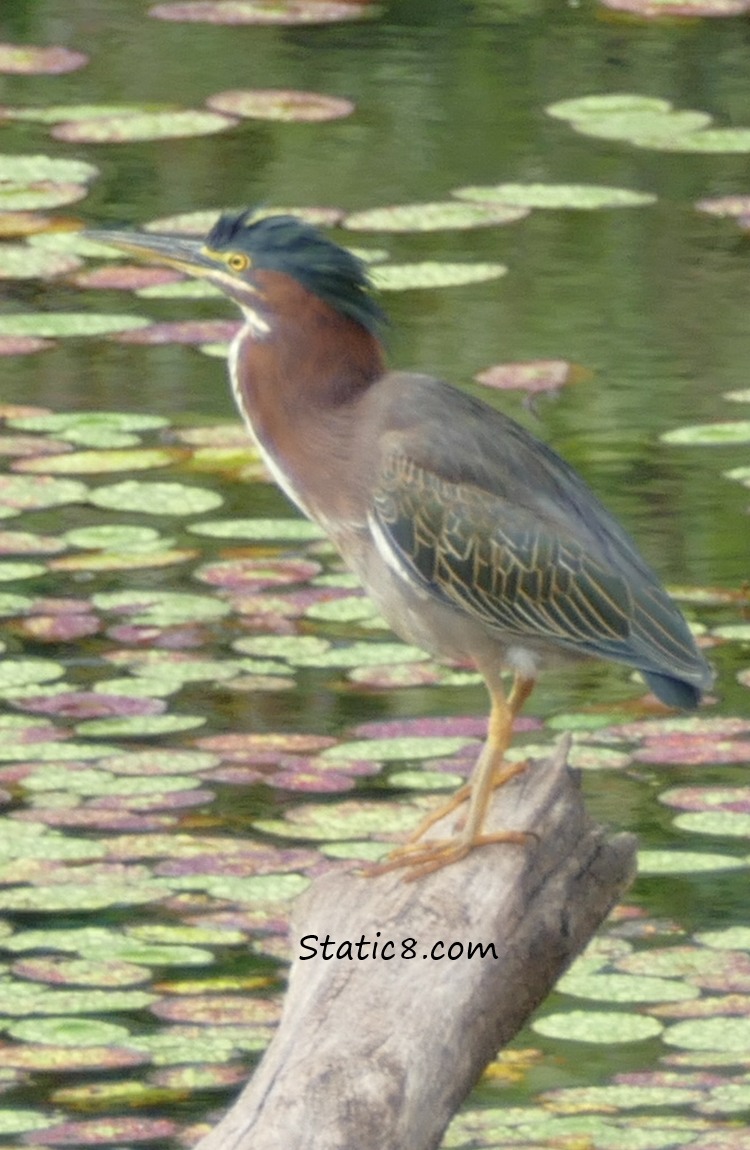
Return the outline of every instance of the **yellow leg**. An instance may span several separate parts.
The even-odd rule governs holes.
[[[470,783],[460,788],[449,802],[423,820],[407,844],[393,851],[384,862],[368,868],[365,872],[369,876],[382,874],[401,867],[410,867],[410,873],[405,876],[407,881],[420,877],[466,856],[474,847],[499,842],[525,843],[529,837],[526,832],[512,831],[481,833],[493,791],[526,769],[527,763],[505,764],[504,757],[511,740],[514,719],[533,689],[535,680],[517,675],[507,700],[499,677],[487,678],[491,701],[491,709],[487,739],[475,767]],[[467,799],[468,809],[461,831],[451,839],[430,841],[423,843],[416,841],[437,821],[453,811]]]

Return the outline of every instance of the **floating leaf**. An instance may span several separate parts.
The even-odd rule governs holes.
[[[183,109],[172,111],[145,112],[58,123],[50,132],[54,138],[71,143],[110,143],[163,140],[204,136],[224,131],[236,125],[236,119],[212,111]]]
[[[43,181],[51,181],[59,183],[86,183],[97,177],[100,171],[97,167],[84,161],[50,156],[42,154],[10,154],[2,153],[0,157],[0,170],[3,180],[18,183],[29,183]]]
[[[485,186],[466,186],[455,189],[452,194],[461,199],[488,204],[497,203],[531,209],[581,209],[586,210],[651,205],[658,199],[655,195],[623,188],[602,185],[576,184],[537,184],[504,184]]]
[[[145,482],[133,480],[127,480],[116,484],[96,487],[88,495],[89,501],[96,506],[112,510],[129,511],[159,515],[189,515],[205,513],[222,505],[223,499],[218,493],[207,489],[178,482]]]
[[[178,0],[178,2],[158,4],[149,9],[149,15],[160,19],[187,22],[203,22],[219,24],[239,24],[284,25],[328,23],[361,19],[369,15],[366,8],[350,3],[327,0]]]
[[[146,231],[167,232],[203,236],[212,228],[225,208],[214,208],[157,218],[144,225]],[[254,219],[259,219],[269,215],[284,214],[294,215],[317,227],[332,227],[339,223],[343,215],[341,209],[325,207],[281,207],[276,206],[260,208],[254,212]],[[238,211],[243,209],[236,207],[232,210]]]
[[[116,116],[137,115],[141,114],[176,110],[174,104],[164,103],[82,103],[76,104],[53,104],[34,106],[7,107],[0,109],[5,117],[14,120],[35,122],[45,124],[53,124],[69,121],[83,122]]]
[[[0,181],[0,210],[31,210],[57,207],[78,202],[87,195],[88,190],[85,184],[69,182],[39,181],[23,183],[4,180]]]
[[[528,215],[528,208],[507,205],[475,204],[446,201],[398,205],[349,213],[344,219],[343,226],[351,230],[372,231],[408,232],[465,229],[484,226],[494,226],[514,222]]]
[[[108,1116],[100,1119],[89,1119],[77,1122],[69,1122],[45,1129],[44,1140],[46,1146],[67,1145],[87,1146],[145,1141],[158,1141],[170,1139],[178,1132],[178,1124],[171,1120]]]
[[[74,452],[70,454],[29,458],[18,461],[15,465],[16,470],[25,472],[49,474],[96,474],[110,472],[148,470],[172,465],[180,458],[181,450],[176,448],[134,448],[130,449],[92,450]]]
[[[557,991],[577,997],[608,1002],[655,1003],[692,1000],[699,996],[699,989],[682,981],[645,975],[607,974],[598,973],[580,974],[570,971],[557,984]]]
[[[130,1037],[130,1031],[124,1026],[101,1020],[71,1017],[35,1018],[17,1023],[7,1029],[12,1037],[24,1041],[62,1046],[99,1046],[111,1043],[126,1043]]]
[[[532,1030],[543,1036],[571,1041],[606,1045],[644,1041],[661,1034],[663,1027],[657,1020],[640,1015],[617,1012],[573,1011],[563,1014],[553,1014],[535,1020],[531,1025]]]
[[[601,0],[605,7],[618,11],[624,11],[645,19],[693,17],[735,17],[745,14],[748,10],[747,0]]]
[[[55,346],[52,341],[30,336],[0,336],[0,356],[31,354],[40,351],[49,349]]]
[[[60,46],[46,47],[0,43],[0,73],[19,74],[63,74],[80,69],[88,63],[88,57],[83,53]]]
[[[205,716],[177,714],[166,715],[142,715],[131,718],[94,719],[79,723],[76,727],[76,732],[81,735],[88,736],[147,738],[194,729],[202,725],[207,721]]]
[[[325,535],[320,527],[308,520],[300,518],[276,519],[265,519],[261,518],[245,519],[234,518],[226,520],[212,520],[191,524],[188,529],[191,533],[212,538],[269,541],[301,542],[324,539]]]
[[[679,1022],[665,1030],[662,1036],[665,1043],[689,1049],[743,1053],[750,1047],[750,1017],[742,1018],[717,1017],[709,1019]]]
[[[429,261],[419,263],[395,264],[384,264],[375,266],[371,272],[372,282],[377,289],[385,291],[457,286],[490,281],[504,276],[508,270],[505,265],[497,263],[458,263]]]
[[[748,864],[741,859],[729,855],[671,850],[641,850],[638,856],[638,867],[640,875],[653,875],[708,872],[739,869],[745,868]]]
[[[133,623],[161,626],[185,622],[208,621],[220,618],[228,614],[230,609],[227,604],[205,595],[144,589],[140,591],[107,592],[94,595],[91,600],[96,609],[128,616]]]
[[[660,437],[661,441],[669,444],[686,445],[727,445],[742,444],[750,442],[750,420],[743,421],[728,421],[682,427],[663,433]]]
[[[192,320],[152,324],[145,328],[129,332],[122,333],[109,337],[115,342],[130,344],[157,345],[173,343],[187,344],[200,343],[215,340],[231,341],[241,327],[240,322],[221,320]]]
[[[576,382],[589,377],[591,373],[580,367],[563,360],[539,360],[525,362],[498,364],[477,374],[474,378],[477,382],[493,388],[522,390],[534,393],[545,391],[556,391],[567,383]]]
[[[19,336],[66,337],[97,336],[146,326],[150,321],[146,318],[133,315],[99,314],[87,312],[40,312],[5,314],[0,317],[0,335]]]
[[[655,97],[649,97],[638,94],[619,93],[592,95],[559,101],[547,107],[546,112],[555,118],[567,120],[575,120],[590,116],[599,117],[604,115],[638,113],[669,113],[673,106],[670,101]]]
[[[81,265],[81,261],[74,255],[48,253],[41,249],[34,249],[22,244],[6,244],[0,245],[0,278],[14,279],[37,278],[49,278],[71,272]],[[0,184],[0,200],[2,197],[2,188]]]
[[[268,120],[307,122],[327,121],[342,118],[352,114],[355,107],[350,100],[323,95],[318,93],[285,89],[246,89],[225,91],[208,97],[205,104],[212,110],[235,117]]]

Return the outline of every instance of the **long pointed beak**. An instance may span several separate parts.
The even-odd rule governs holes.
[[[206,253],[203,241],[179,235],[106,230],[90,230],[85,234],[95,241],[115,247],[141,260],[169,266],[196,277],[211,276],[222,270],[220,265]]]

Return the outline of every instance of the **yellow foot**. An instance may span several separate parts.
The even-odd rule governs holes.
[[[409,868],[409,873],[404,875],[404,881],[413,881],[461,860],[465,857],[476,847],[500,843],[512,843],[524,846],[530,838],[535,837],[532,833],[520,831],[499,831],[475,836],[472,840],[460,836],[446,840],[433,840],[423,844],[409,843],[396,849],[387,856],[384,862],[375,864],[366,868],[361,872],[364,877],[375,877],[402,868]]]
[[[418,841],[434,824],[450,814],[470,798],[472,787],[470,782],[460,787],[447,802],[443,803],[436,809],[423,818],[416,828],[407,838],[407,845]],[[493,790],[505,784],[515,777],[525,772],[530,765],[527,759],[513,764],[501,764],[493,778],[492,785]]]

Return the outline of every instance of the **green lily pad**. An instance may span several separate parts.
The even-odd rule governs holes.
[[[322,757],[333,761],[355,759],[385,761],[395,761],[447,757],[468,747],[478,746],[478,742],[475,738],[442,736],[438,735],[356,740],[335,745],[322,752]]]
[[[269,541],[301,542],[324,539],[326,535],[317,525],[308,520],[299,518],[277,519],[245,519],[235,518],[226,520],[211,520],[190,524],[188,529],[191,533],[212,538]]]
[[[129,1030],[124,1026],[101,1020],[63,1016],[57,1017],[32,1019],[14,1024],[9,1030],[10,1035],[20,1041],[68,1046],[97,1046],[118,1043],[126,1044],[130,1036]]]
[[[112,472],[149,470],[172,465],[180,458],[181,450],[174,448],[143,448],[121,449],[110,449],[78,451],[61,455],[28,458],[19,460],[15,466],[18,471],[24,472],[50,474],[96,474]]]
[[[27,183],[43,181],[50,181],[62,183],[83,183],[91,181],[99,175],[99,168],[85,161],[50,156],[43,154],[0,154],[0,168],[3,180],[18,183]]]
[[[727,870],[742,869],[749,865],[743,860],[734,856],[708,852],[702,853],[689,851],[669,850],[641,850],[638,855],[638,867],[640,875],[653,875],[709,872]]]
[[[222,495],[208,489],[178,482],[146,482],[134,480],[126,480],[119,483],[95,488],[88,495],[89,501],[96,506],[111,510],[143,512],[156,515],[191,515],[204,513],[215,509],[223,503]],[[194,525],[195,530],[202,525]]]
[[[373,267],[370,274],[374,285],[379,290],[390,291],[459,286],[490,281],[504,276],[508,270],[505,265],[498,263],[460,263],[426,261],[404,264],[381,264]]]
[[[0,335],[21,336],[64,337],[98,336],[114,332],[128,330],[146,326],[150,321],[146,318],[133,315],[99,314],[88,312],[67,312],[12,313],[0,316]]]
[[[54,104],[34,106],[7,107],[2,109],[3,115],[12,120],[36,122],[49,125],[70,121],[82,122],[118,116],[140,115],[144,113],[167,112],[176,110],[173,104],[161,103],[157,104],[149,103],[83,103],[77,104]]]
[[[34,1110],[9,1107],[4,1107],[0,1114],[0,1132],[4,1135],[20,1134],[33,1131],[42,1130],[51,1126],[55,1122],[55,1117],[51,1115],[46,1115]]]
[[[350,100],[316,93],[289,89],[245,89],[220,92],[207,98],[206,105],[212,110],[234,117],[268,120],[303,122],[317,122],[333,120],[349,116],[354,112],[355,106]]]
[[[238,121],[234,118],[210,111],[182,109],[173,111],[144,112],[103,117],[80,121],[72,120],[56,124],[50,132],[54,138],[70,143],[111,143],[164,140],[192,137],[200,137],[224,131],[235,126]]]
[[[132,623],[139,624],[162,626],[213,620],[224,617],[230,610],[229,605],[215,598],[184,592],[145,590],[138,591],[105,592],[92,596],[92,603],[96,609],[127,616]]]
[[[696,1050],[746,1052],[750,1046],[750,1017],[738,1018],[717,1017],[708,1019],[681,1021],[667,1028],[662,1035],[663,1041],[669,1045]]]
[[[100,433],[115,433],[148,431],[161,429],[169,425],[169,420],[163,417],[149,414],[108,411],[83,411],[79,412],[50,413],[41,415],[20,417],[8,420],[8,426],[23,431],[43,432],[76,443],[87,444]]]
[[[197,280],[183,280],[175,282],[161,282],[137,289],[135,293],[141,299],[188,299],[225,298],[220,290],[208,281]]]
[[[452,201],[398,205],[349,213],[344,219],[343,226],[350,230],[365,231],[408,232],[463,229],[485,226],[494,226],[513,222],[525,218],[529,210],[523,206],[460,203]]]
[[[81,261],[75,255],[50,253],[40,249],[34,249],[22,244],[9,244],[5,243],[0,246],[0,279],[50,278],[71,272],[81,266]],[[2,190],[0,186],[0,203],[2,199]]]
[[[553,1014],[535,1020],[531,1025],[532,1030],[543,1036],[570,1041],[606,1045],[645,1041],[661,1034],[664,1026],[655,1019],[640,1015],[617,1012],[573,1011],[563,1014]]]
[[[625,1002],[658,1003],[691,1000],[699,996],[698,988],[677,980],[644,975],[640,976],[621,974],[577,974],[569,971],[557,984],[557,990],[575,997],[610,1002]]]
[[[728,421],[682,427],[663,433],[660,437],[661,441],[669,444],[684,445],[725,445],[744,444],[750,442],[750,419],[739,421]]]
[[[329,804],[323,805],[307,804],[287,810],[285,819],[256,819],[253,825],[264,832],[290,838],[319,841],[360,839],[374,834],[392,835],[402,833],[413,828],[419,817],[417,808],[410,808],[403,803],[366,803],[356,800],[342,800],[334,806]]]
[[[130,718],[93,719],[80,723],[76,726],[76,732],[81,735],[88,736],[147,738],[184,731],[191,730],[203,725],[207,720],[205,716],[195,715],[175,714],[163,715],[134,716]]]
[[[604,115],[637,113],[648,113],[657,114],[670,112],[673,106],[670,101],[659,98],[627,93],[592,95],[563,100],[547,106],[546,113],[556,118],[567,120],[577,120],[589,116],[600,117]]]
[[[607,208],[642,206],[653,204],[658,200],[655,195],[623,188],[602,185],[576,184],[538,184],[503,184],[487,186],[466,186],[455,189],[452,194],[459,198],[484,204],[495,203],[538,209],[576,209],[589,210]]]
[[[101,525],[74,529],[66,532],[63,538],[73,547],[96,550],[101,549],[126,550],[152,547],[162,541],[160,534],[153,528],[122,524],[124,525]]]
[[[70,182],[36,181],[31,184],[1,180],[0,185],[0,211],[36,210],[57,207],[78,202],[88,194],[88,187],[84,184]]]

